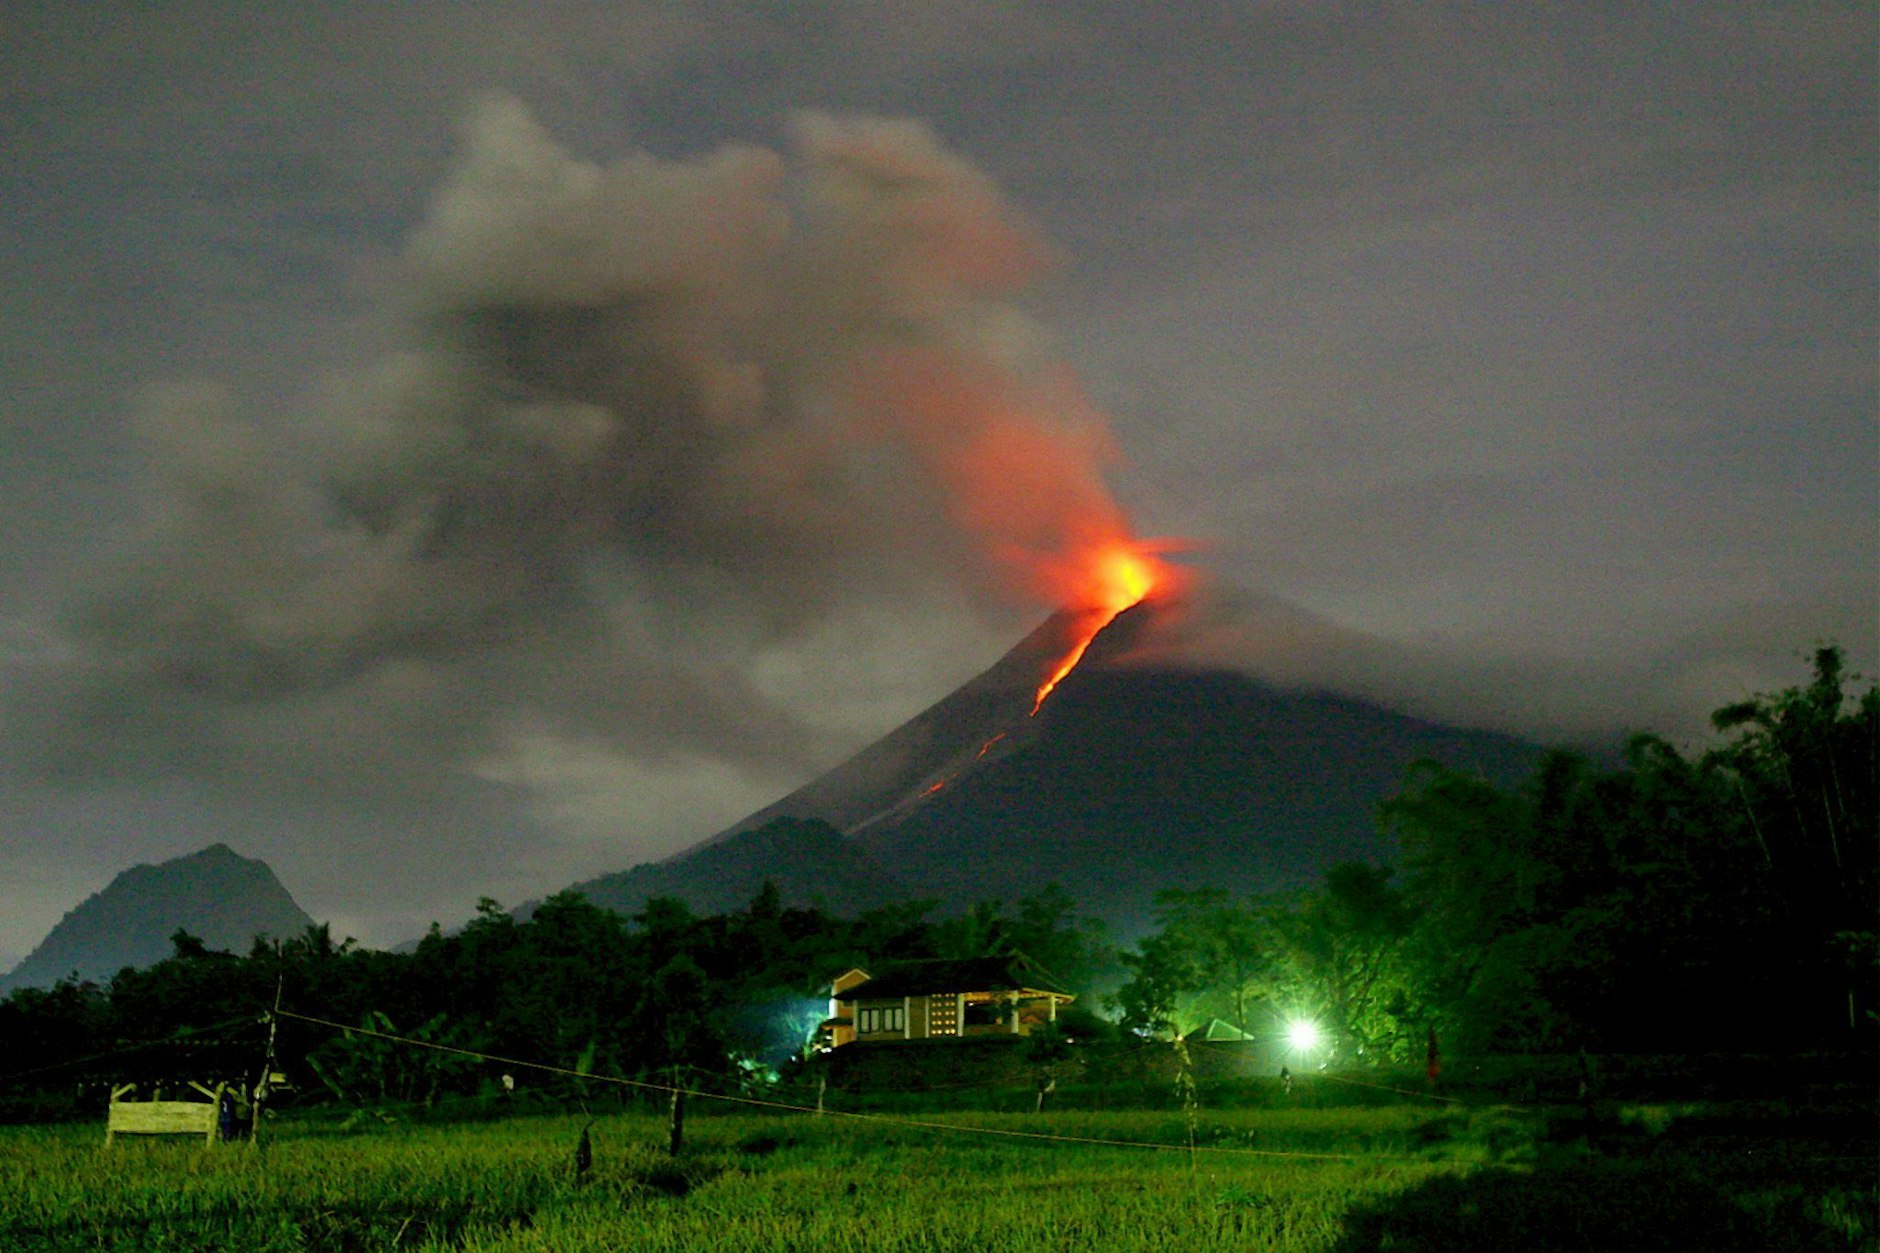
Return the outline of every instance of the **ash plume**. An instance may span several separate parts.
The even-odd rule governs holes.
[[[1111,451],[1103,425],[1018,302],[1052,255],[991,182],[914,122],[797,117],[786,153],[739,145],[685,161],[636,154],[601,165],[564,152],[514,100],[489,99],[474,113],[465,148],[399,259],[395,344],[379,359],[334,376],[304,414],[257,414],[216,384],[165,384],[140,407],[142,536],[73,587],[55,639],[32,666],[10,666],[6,703],[15,756],[53,774],[263,778],[377,793],[506,754],[519,734],[600,744],[646,762],[719,759],[793,771],[828,755],[828,730],[776,679],[842,624],[947,613],[992,622],[1019,604],[1049,602],[1052,562],[1121,517],[1102,479]]]

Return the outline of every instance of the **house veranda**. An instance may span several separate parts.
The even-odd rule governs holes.
[[[875,977],[863,968],[849,969],[832,982],[830,1016],[821,1026],[823,1048],[894,1041],[959,1039],[989,1036],[1023,1036],[1056,1019],[1060,1008],[1076,999],[1021,955],[1007,957],[920,961],[900,964]]]

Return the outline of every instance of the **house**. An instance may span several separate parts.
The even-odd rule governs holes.
[[[1207,1023],[1184,1034],[1182,1038],[1187,1041],[1230,1042],[1247,1042],[1255,1039],[1252,1035],[1238,1027],[1218,1017],[1214,1017]]]
[[[1027,1035],[1043,1024],[1056,1021],[1059,1009],[1075,998],[1054,986],[1054,980],[1019,953],[1004,957],[919,961],[900,964],[875,977],[861,967],[847,970],[832,982],[830,1013],[820,1032],[825,1050],[853,1043]]]

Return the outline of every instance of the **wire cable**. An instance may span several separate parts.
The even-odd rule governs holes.
[[[843,1118],[855,1121],[956,1134],[995,1136],[1018,1140],[1071,1143],[1150,1150],[1328,1161],[1391,1160],[1427,1163],[1429,1158],[1375,1153],[1321,1153],[1246,1148],[1235,1146],[1175,1144],[981,1127],[871,1113],[837,1110],[694,1089],[668,1084],[589,1073],[555,1065],[499,1056],[461,1047],[414,1039],[370,1028],[346,1024],[280,1009],[278,1015],[345,1032],[357,1033],[422,1048],[465,1056],[509,1067],[524,1068],[586,1081],[608,1083],[635,1089],[782,1111]]]
[[[245,1014],[240,1017],[197,1028],[185,1029],[172,1036],[161,1039],[144,1041],[107,1051],[0,1076],[0,1087],[30,1077],[125,1055],[148,1049],[176,1043],[207,1032],[223,1030],[244,1023],[262,1021],[253,1014]]]

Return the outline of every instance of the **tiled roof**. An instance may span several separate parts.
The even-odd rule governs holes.
[[[1023,956],[921,961],[902,964],[868,981],[837,994],[840,1001],[954,993],[1020,991],[1048,991],[1068,996],[1049,975],[1035,967]]]

